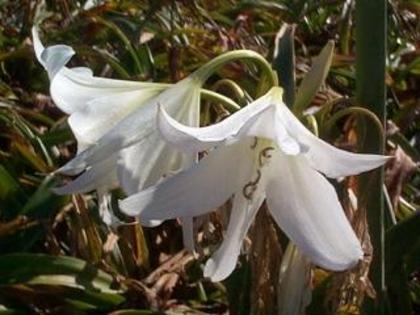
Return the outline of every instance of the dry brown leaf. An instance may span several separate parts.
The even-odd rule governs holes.
[[[404,185],[417,168],[416,163],[406,154],[402,148],[398,146],[394,153],[394,158],[390,162],[387,169],[386,174],[385,181],[394,209],[397,209],[398,204]]]
[[[264,203],[257,215],[253,226],[249,234],[252,243],[250,260],[252,273],[251,294],[251,314],[275,314],[276,306],[276,290],[278,278],[278,274],[281,262],[282,251],[275,227],[271,218],[268,213],[266,203]]]

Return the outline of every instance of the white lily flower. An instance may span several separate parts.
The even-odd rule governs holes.
[[[155,119],[156,105],[158,101],[174,104],[172,114],[185,124],[192,126],[199,126],[199,112],[200,85],[190,78],[172,86],[167,84],[127,81],[95,77],[89,68],[66,68],[66,64],[75,53],[71,47],[64,45],[57,45],[45,48],[40,41],[37,29],[32,29],[35,52],[38,60],[47,71],[51,82],[50,93],[57,106],[69,115],[68,122],[77,140],[79,154],[97,145],[105,135],[120,143],[104,153],[100,160],[85,167],[69,170],[67,174],[76,174],[86,170],[79,177],[65,185],[54,190],[58,194],[83,193],[97,189],[101,217],[107,225],[115,226],[121,223],[111,210],[109,190],[120,184],[126,194],[131,194],[158,181],[164,175],[190,165],[194,160],[194,155],[187,156],[170,148],[161,140],[152,123]],[[127,124],[136,128],[140,135],[136,139],[144,138],[141,142],[129,147],[126,143],[122,144],[119,131],[126,129]],[[188,243],[191,248],[191,232],[188,231]],[[127,121],[123,118],[137,113]],[[132,137],[127,141],[136,142]],[[160,222],[148,222],[152,225]],[[121,122],[123,127],[116,127]]]
[[[193,128],[181,125],[160,108],[158,122],[159,129],[166,140],[185,152],[198,152],[219,145],[197,164],[159,184],[120,201],[120,207],[126,214],[148,220],[157,219],[162,220],[182,216],[197,216],[213,210],[233,195],[233,208],[225,239],[221,246],[206,263],[204,275],[216,281],[226,278],[235,267],[242,242],[253,219],[264,199],[274,219],[290,239],[313,263],[330,270],[343,270],[354,266],[363,255],[360,243],[346,217],[333,187],[321,173],[329,177],[338,177],[356,174],[375,168],[385,163],[388,158],[384,156],[352,153],[340,150],[314,136],[290,111],[282,101],[282,90],[275,86],[268,93],[218,124],[202,128]]]
[[[94,143],[131,112],[166,89],[169,85],[153,83],[129,81],[95,77],[90,69],[85,67],[71,68],[64,67],[76,52],[69,46],[63,45],[56,45],[45,48],[40,41],[37,29],[33,27],[32,33],[34,48],[37,59],[47,71],[51,82],[50,89],[51,96],[57,106],[64,112],[70,115],[68,122],[78,142],[78,152],[82,151]]]

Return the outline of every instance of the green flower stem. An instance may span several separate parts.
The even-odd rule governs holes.
[[[200,91],[202,97],[207,100],[219,103],[225,106],[227,110],[231,112],[235,112],[242,108],[234,101],[228,97],[214,91],[202,88]],[[158,90],[159,89],[164,90],[171,87],[174,84],[166,83],[157,83],[156,85]]]
[[[218,92],[216,91],[220,90],[224,88],[227,89],[233,93],[237,100],[243,101],[245,104],[247,100],[247,96],[243,89],[234,81],[230,79],[221,79],[216,82],[211,88],[212,90]]]
[[[191,76],[196,78],[201,84],[206,81],[209,77],[221,67],[226,64],[233,61],[244,60],[254,61],[268,79],[271,86],[278,86],[278,79],[272,70],[271,66],[265,58],[259,54],[253,51],[249,50],[235,50],[221,55],[216,57],[204,65],[194,72]]]
[[[238,105],[238,104],[228,97],[213,91],[204,89],[201,89],[201,96],[205,99],[216,102],[220,103],[226,107],[230,112],[235,112],[242,108]]]
[[[314,115],[307,115],[306,118],[308,123],[310,127],[312,132],[318,137],[319,137],[319,130],[318,123]]]
[[[365,117],[374,124],[377,130],[377,136],[381,142],[384,141],[384,129],[382,124],[378,117],[371,111],[366,108],[356,106],[352,106],[341,110],[336,113],[329,118],[326,122],[324,126],[324,130],[328,132],[337,122],[341,118],[346,116],[355,114],[364,116]]]

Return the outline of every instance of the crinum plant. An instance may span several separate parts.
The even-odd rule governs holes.
[[[290,260],[301,262],[308,257],[312,263],[331,270],[343,270],[353,267],[363,256],[362,248],[344,213],[334,188],[323,175],[334,178],[357,174],[380,166],[388,160],[385,156],[354,154],[337,149],[312,134],[287,107],[283,101],[283,90],[279,88],[274,75],[269,76],[273,86],[267,93],[221,122],[204,128],[199,128],[200,94],[206,94],[202,87],[207,78],[226,62],[241,59],[255,59],[267,69],[267,62],[260,56],[250,51],[235,51],[218,57],[174,85],[116,80],[94,77],[89,69],[81,68],[68,69],[65,65],[74,53],[70,47],[62,45],[43,48],[35,30],[33,34],[37,57],[48,72],[51,80],[51,94],[57,105],[70,115],[69,123],[78,141],[78,155],[58,171],[65,173],[81,175],[69,183],[55,190],[59,193],[85,192],[96,189],[100,197],[102,216],[106,223],[116,225],[121,223],[109,208],[109,190],[119,184],[128,196],[120,205],[122,211],[131,216],[139,217],[142,223],[157,224],[167,219],[182,218],[186,246],[193,250],[192,218],[213,210],[232,197],[233,205],[225,239],[219,248],[206,263],[203,274],[215,281],[225,279],[234,269],[245,236],[263,202],[266,201],[272,217],[296,246]],[[315,84],[311,81],[314,75],[305,77],[300,89],[309,93],[299,93],[294,107],[298,115],[308,103],[327,74],[325,66],[320,70],[315,67]],[[330,43],[318,57],[326,63],[330,63],[333,47]],[[206,92],[214,99],[233,107],[238,106],[231,100],[214,93]],[[199,152],[207,151],[209,155],[195,164]]]
[[[173,172],[187,168],[196,160],[196,154],[184,154],[167,145],[158,134],[155,122],[158,103],[162,103],[171,115],[179,121],[190,126],[199,126],[200,96],[223,103],[235,111],[239,108],[234,101],[217,93],[201,88],[209,76],[224,64],[234,60],[246,59],[256,62],[269,76],[272,81],[277,79],[271,73],[269,64],[258,54],[252,51],[242,50],[227,53],[214,59],[186,78],[173,85],[168,84],[109,79],[94,76],[91,70],[83,67],[75,68],[65,67],[75,52],[70,46],[56,45],[45,48],[40,41],[37,29],[33,28],[32,32],[35,52],[38,60],[47,71],[51,82],[50,87],[51,96],[58,107],[69,115],[68,122],[77,140],[78,150],[76,157],[57,172],[79,176],[63,186],[56,188],[55,192],[60,194],[83,193],[96,190],[98,194],[100,215],[105,223],[114,227],[122,224],[111,208],[111,189],[120,186],[127,195],[133,194],[145,187],[152,185]],[[192,220],[187,218],[180,218],[183,222],[185,246],[193,250],[192,227]],[[160,220],[147,222],[143,220],[142,224],[152,225],[159,224]]]

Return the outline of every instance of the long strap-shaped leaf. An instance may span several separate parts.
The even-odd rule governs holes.
[[[324,82],[328,74],[332,60],[333,55],[334,51],[334,42],[330,40],[317,57],[313,59],[312,66],[308,73],[304,77],[298,89],[293,107],[294,114],[300,115],[308,106],[318,91],[321,86]]]
[[[77,288],[83,288],[97,292],[110,293],[119,293],[123,291],[122,289],[113,289],[114,280],[112,276],[102,271],[82,260],[76,258],[63,256],[55,256],[43,254],[21,253],[16,254],[9,254],[0,256],[0,286],[25,283],[28,284],[59,285]]]
[[[356,0],[356,98],[358,103],[376,114],[384,125],[385,119],[385,98],[386,94],[385,79],[386,43],[386,0]],[[371,241],[373,246],[373,260],[370,271],[370,278],[377,293],[377,303],[367,303],[366,314],[385,314],[385,298],[386,292],[385,283],[384,218],[384,203],[382,191],[383,179],[383,168],[372,173],[360,177],[360,193],[369,192],[365,196],[365,205]],[[362,129],[367,130],[361,145],[362,152],[383,154],[384,144],[376,133],[360,125],[359,130],[359,137],[362,138]]]
[[[275,43],[275,47],[273,59],[273,67],[276,71],[279,77],[279,82],[284,90],[284,102],[290,109],[293,105],[295,100],[295,56],[294,41],[295,25],[284,24],[276,35]]]

